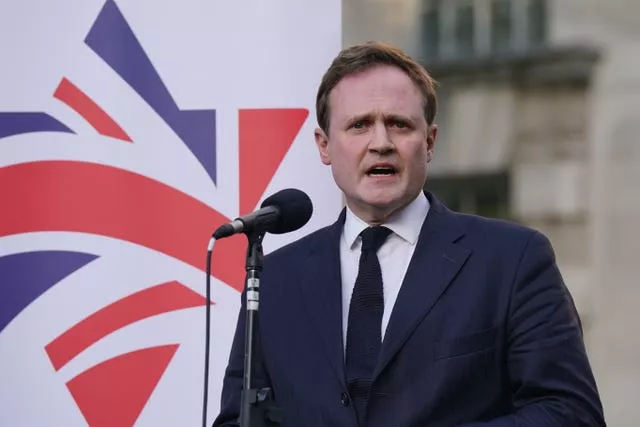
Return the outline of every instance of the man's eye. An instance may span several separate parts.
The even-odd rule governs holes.
[[[407,123],[404,123],[406,122],[396,120],[396,121],[393,122],[393,124],[395,127],[403,129],[408,127]]]
[[[366,126],[365,125],[363,121],[357,121],[352,124],[352,127],[356,129],[362,129]]]

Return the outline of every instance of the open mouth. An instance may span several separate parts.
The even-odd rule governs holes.
[[[366,172],[367,176],[392,176],[396,174],[397,174],[397,169],[391,165],[379,165],[371,168]]]

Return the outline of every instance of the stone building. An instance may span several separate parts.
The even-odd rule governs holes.
[[[630,427],[640,426],[640,411],[636,390],[640,385],[640,335],[633,330],[640,324],[640,275],[633,267],[640,245],[640,101],[640,1],[623,0],[344,0],[343,5],[343,45],[374,39],[396,43],[422,62],[439,82],[439,139],[426,186],[453,208],[522,222],[542,231],[552,240],[562,272],[581,313],[589,352],[603,400],[609,426]]]

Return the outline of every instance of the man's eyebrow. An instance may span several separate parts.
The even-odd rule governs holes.
[[[385,120],[392,120],[413,123],[417,120],[416,119],[410,116],[399,114],[394,113],[390,114],[387,114],[383,116]]]
[[[406,115],[394,113],[389,114],[383,114],[382,116],[385,121],[390,120],[404,121],[413,123],[417,120],[414,117]],[[348,123],[352,123],[358,121],[374,121],[376,114],[372,113],[364,113],[351,116],[345,121]]]
[[[348,123],[352,123],[358,121],[373,121],[373,120],[375,116],[373,113],[361,113],[363,114],[359,114],[351,116],[345,121]]]

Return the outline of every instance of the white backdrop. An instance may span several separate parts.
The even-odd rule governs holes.
[[[320,164],[313,141],[315,93],[322,74],[340,47],[340,0],[193,0],[169,1],[147,0],[22,0],[0,3],[0,343],[0,426],[200,426],[204,340],[204,262],[209,235],[218,224],[255,209],[265,197],[282,188],[297,187],[310,194],[315,212],[309,224],[295,233],[265,237],[266,253],[334,220],[342,204],[328,169]],[[215,245],[212,287],[212,349],[209,409],[210,423],[218,412],[221,383],[239,307],[245,240],[239,235]]]

